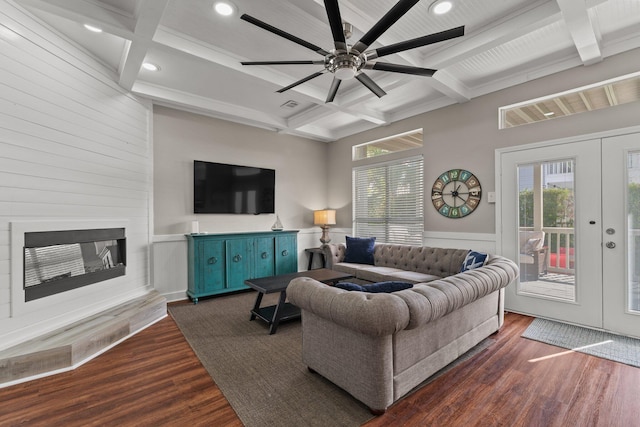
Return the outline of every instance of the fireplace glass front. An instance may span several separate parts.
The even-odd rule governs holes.
[[[25,232],[24,261],[24,279],[25,301],[33,300],[121,276],[125,274],[126,258],[126,241],[124,228],[53,231],[47,232]]]

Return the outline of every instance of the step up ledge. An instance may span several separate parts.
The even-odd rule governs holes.
[[[166,316],[166,299],[155,290],[143,296],[57,330],[0,352],[0,387],[42,376],[74,368],[123,340]]]

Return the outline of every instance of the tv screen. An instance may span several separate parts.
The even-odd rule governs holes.
[[[194,213],[216,213],[249,214],[274,213],[275,209],[274,203],[275,193],[275,170],[255,167],[216,163],[194,160]]]

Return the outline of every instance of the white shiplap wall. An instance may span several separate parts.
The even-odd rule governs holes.
[[[0,1],[0,349],[28,338],[148,292],[150,288],[149,253],[151,230],[152,178],[151,105],[119,87],[114,73],[80,48],[52,31],[24,10],[9,1]],[[89,286],[95,290],[89,294],[69,292],[71,300],[25,316],[11,315],[11,260],[10,233],[11,223],[26,221],[102,221],[124,221],[127,225],[127,272],[124,280]]]

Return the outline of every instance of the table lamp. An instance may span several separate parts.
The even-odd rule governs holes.
[[[322,235],[320,239],[323,245],[323,246],[327,244],[331,241],[328,231],[331,225],[336,225],[336,210],[326,209],[324,210],[318,210],[314,211],[314,225],[319,225],[322,230]]]

